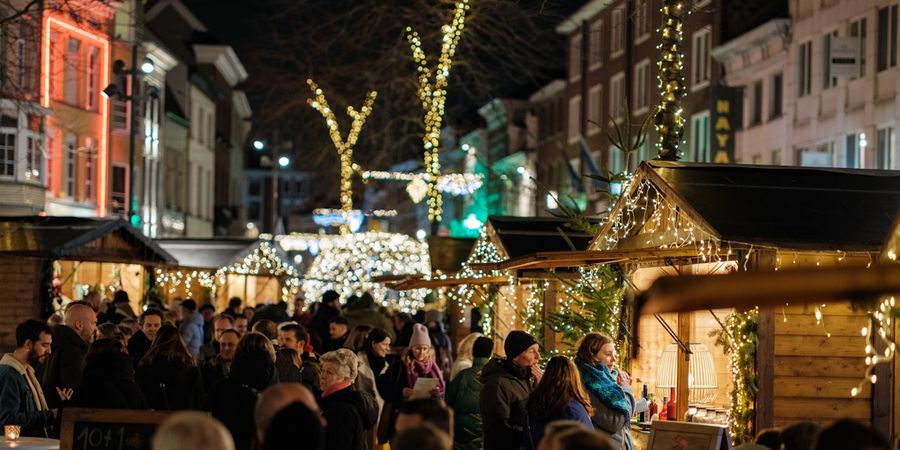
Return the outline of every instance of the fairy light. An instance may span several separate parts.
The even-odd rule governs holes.
[[[755,362],[758,331],[759,312],[756,308],[752,310],[735,312],[727,317],[725,330],[719,333],[718,344],[722,346],[729,359],[729,368],[732,376],[731,405],[728,411],[728,417],[730,433],[735,444],[753,441],[753,423],[755,419],[754,403],[756,399]]]
[[[211,272],[207,271],[186,271],[180,270],[168,271],[158,268],[155,271],[155,282],[162,288],[166,290],[169,294],[173,294],[177,293],[179,287],[183,287],[186,292],[191,292],[195,284],[210,290],[210,296],[215,298],[216,288],[215,278]]]
[[[299,273],[293,265],[282,260],[278,254],[275,246],[264,240],[254,251],[245,256],[242,260],[221,268],[216,272],[215,277],[219,285],[227,285],[227,274],[248,275],[256,276],[261,275],[269,275],[277,278],[282,282],[281,293],[282,300],[289,302],[299,290],[300,284]]]
[[[329,105],[322,89],[312,79],[307,79],[307,83],[316,98],[306,100],[310,106],[321,113],[325,120],[330,137],[339,154],[341,169],[340,194],[341,208],[344,214],[348,214],[353,210],[352,191],[352,178],[354,170],[353,157],[353,148],[357,142],[361,130],[372,110],[377,94],[376,90],[369,92],[362,106],[358,112],[353,106],[347,106],[347,113],[352,119],[351,127],[346,139],[342,137],[336,117]],[[347,234],[350,230],[346,222],[340,225],[341,234]]]
[[[389,274],[404,275],[430,274],[430,261],[426,244],[403,234],[375,232],[358,233],[336,236],[322,242],[321,252],[315,257],[304,279],[302,288],[307,298],[319,298],[326,290],[335,290],[344,299],[352,295],[360,295],[367,291],[384,306],[395,306],[406,313],[422,308],[427,289],[418,289],[393,293],[397,297],[392,300],[383,284],[372,281],[373,276]],[[304,239],[299,239],[293,245],[300,246]]]
[[[896,344],[893,330],[892,317],[895,313],[894,309],[896,303],[894,295],[882,298],[876,310],[868,312],[868,324],[860,330],[865,340],[864,350],[866,367],[865,373],[858,385],[851,389],[851,396],[855,397],[861,393],[865,384],[870,383],[874,385],[877,381],[877,377],[874,373],[876,366],[893,360],[896,352]],[[883,347],[883,350],[878,350],[879,346]]]
[[[364,181],[373,180],[404,181],[408,182],[406,189],[411,198],[416,203],[420,202],[427,194],[428,185],[427,183],[428,175],[423,173],[414,173],[379,171],[362,171],[361,175]],[[436,184],[436,189],[440,192],[455,196],[471,195],[483,186],[483,175],[470,173],[454,173],[440,175]]]
[[[661,33],[661,41],[657,48],[660,52],[660,58],[657,63],[658,67],[658,87],[660,94],[660,105],[655,117],[655,124],[658,135],[657,148],[659,158],[663,160],[679,160],[679,149],[683,137],[685,121],[681,102],[686,92],[683,71],[683,55],[681,49],[683,38],[683,19],[689,12],[683,5],[683,0],[663,0],[662,13],[663,17]]]
[[[440,145],[440,132],[444,115],[448,81],[453,58],[464,27],[466,13],[469,9],[468,0],[456,1],[453,20],[442,27],[442,35],[441,52],[435,69],[430,68],[420,37],[410,26],[406,28],[407,38],[411,47],[413,59],[417,66],[419,86],[418,95],[423,107],[425,130],[423,140],[429,213],[429,221],[440,222],[442,214],[442,199],[436,183],[440,174],[440,164],[438,156]]]

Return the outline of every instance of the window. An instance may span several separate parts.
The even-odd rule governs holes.
[[[21,37],[16,41],[16,56],[19,60],[17,67],[16,77],[17,87],[23,90],[29,89],[26,83],[26,74],[28,71],[26,68],[26,64],[24,60],[26,53],[25,39]]]
[[[709,27],[694,33],[692,41],[693,42],[691,58],[692,89],[697,89],[706,85],[710,79],[710,68],[711,62],[710,58],[711,30]]]
[[[98,69],[98,48],[91,48],[88,53],[87,63],[86,84],[86,100],[85,105],[87,110],[95,110],[97,101]]]
[[[77,152],[76,137],[74,134],[67,134],[66,139],[65,146],[63,150],[63,195],[73,199],[75,195],[76,161]]]
[[[26,168],[25,179],[27,180],[40,182],[43,161],[42,154],[37,141],[34,136],[28,136],[26,139]]]
[[[198,112],[197,116],[195,117],[193,121],[197,126],[197,134],[196,138],[201,144],[205,144],[206,135],[205,126],[205,122],[204,118],[205,114],[205,110],[202,108],[198,108],[197,112]]]
[[[213,197],[214,191],[214,186],[213,175],[212,170],[207,170],[207,174],[206,179],[208,184],[206,192],[207,196],[206,201],[206,216],[209,220],[213,220],[214,201]]]
[[[777,150],[773,150],[771,153],[771,164],[774,165],[781,165],[782,163],[782,156],[781,151],[782,150],[778,149]]]
[[[581,132],[581,124],[582,120],[581,115],[581,96],[577,96],[569,99],[568,120],[568,142],[572,143],[577,142]]]
[[[635,7],[634,36],[635,41],[641,41],[649,37],[650,31],[650,11],[649,0],[637,0]]]
[[[66,102],[73,105],[77,103],[78,75],[78,54],[80,43],[77,39],[69,38],[65,60],[64,79],[64,97]]]
[[[634,91],[635,113],[639,113],[650,106],[650,61],[646,59],[636,65],[634,71]]]
[[[592,70],[601,66],[602,66],[602,44],[603,22],[602,20],[597,20],[590,25],[589,34],[589,65]]]
[[[625,171],[624,159],[624,152],[620,149],[615,146],[610,146],[608,152],[609,156],[608,161],[608,168],[612,174],[619,174]]]
[[[845,167],[850,168],[864,168],[865,133],[854,133],[846,135],[845,158]]]
[[[126,210],[127,186],[127,166],[115,163],[112,166],[112,182],[110,188],[110,206],[112,214],[120,215],[124,214]]]
[[[610,45],[610,55],[612,59],[624,52],[625,40],[625,10],[624,5],[618,7],[612,11],[612,17]]]
[[[208,132],[207,141],[209,148],[216,148],[215,141],[215,128],[214,121],[215,117],[214,112],[210,112],[207,116],[207,134]]]
[[[823,36],[822,59],[823,67],[822,65],[823,75],[823,90],[833,87],[837,85],[837,77],[833,76],[831,69],[831,45],[832,39],[837,37],[837,31],[834,31],[827,33]]]
[[[93,200],[95,191],[94,188],[94,157],[95,151],[93,138],[87,138],[85,144],[87,150],[84,156],[84,174],[85,200],[89,201]]]
[[[705,111],[691,117],[690,140],[691,155],[696,162],[710,162],[709,135],[709,112]]]
[[[882,71],[896,66],[897,60],[897,39],[898,5],[892,5],[890,6],[878,9],[877,17],[878,21],[877,40],[877,70]]]
[[[114,96],[110,100],[112,116],[112,128],[116,130],[129,130],[131,125],[130,114],[131,112],[129,102]],[[125,81],[127,91],[127,95],[131,95],[131,77],[122,77]]]
[[[859,38],[859,47],[860,51],[859,56],[859,77],[865,76],[866,56],[866,46],[867,22],[865,17],[850,23],[849,36]],[[858,78],[856,77],[851,77],[851,79]]]
[[[893,127],[878,128],[877,135],[877,142],[876,163],[878,169],[892,169],[894,166],[895,148]]]
[[[582,37],[580,32],[579,32],[573,36],[569,44],[569,76],[570,80],[578,79],[581,75],[581,51]]]
[[[751,127],[756,126],[762,123],[762,112],[763,84],[762,80],[758,80],[752,84],[750,91],[750,114],[748,126]]]
[[[48,68],[49,88],[50,94],[53,99],[59,99],[60,91],[58,84],[59,59],[61,55],[59,53],[59,34],[56,30],[51,30],[49,35],[50,49],[49,48],[50,56],[49,61],[47,61]]]
[[[801,97],[811,94],[811,90],[812,78],[811,74],[812,70],[811,66],[812,50],[812,41],[803,42],[799,47],[799,56],[798,91],[798,96]]]
[[[772,77],[771,81],[769,103],[769,120],[781,117],[782,113],[783,93],[783,76],[781,72]]]
[[[622,118],[624,114],[625,88],[625,80],[624,73],[620,72],[612,77],[610,81],[610,107],[609,112],[610,118],[617,121]]]
[[[601,127],[597,124],[602,124],[601,112],[602,88],[600,85],[596,85],[589,90],[587,121],[588,134],[593,135],[601,132]]]
[[[198,164],[196,174],[197,172],[197,179],[198,185],[196,191],[196,208],[194,211],[195,216],[199,217],[203,217],[203,212],[205,209],[204,200],[205,198],[204,191],[206,188],[203,175],[204,175],[203,169]]]
[[[16,151],[16,141],[17,133],[16,129],[2,129],[0,132],[0,176],[5,177],[15,177]]]

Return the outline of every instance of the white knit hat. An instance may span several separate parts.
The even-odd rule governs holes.
[[[418,323],[414,325],[413,332],[409,345],[410,349],[417,346],[427,346],[431,347],[432,345],[427,328],[423,325]]]

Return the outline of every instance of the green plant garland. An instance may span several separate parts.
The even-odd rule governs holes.
[[[729,356],[733,385],[731,392],[731,407],[729,413],[729,425],[734,445],[753,441],[754,435],[755,405],[758,389],[755,368],[755,362],[758,339],[758,333],[759,315],[757,309],[735,312],[727,318],[724,329],[715,331],[710,334],[717,337],[716,345],[722,346],[725,353]]]

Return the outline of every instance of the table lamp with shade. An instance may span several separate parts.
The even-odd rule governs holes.
[[[708,347],[701,343],[690,343],[689,347],[691,351],[688,384],[690,394],[688,404],[708,404],[716,399],[718,392],[717,380],[713,357]],[[657,394],[659,398],[670,396],[670,390],[677,387],[677,368],[678,346],[673,343],[667,345],[660,356],[657,372],[656,382]]]

